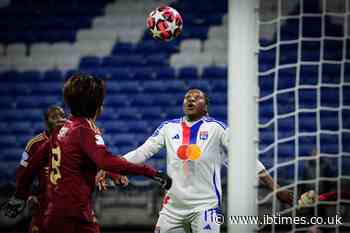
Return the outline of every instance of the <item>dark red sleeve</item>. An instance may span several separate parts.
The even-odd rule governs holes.
[[[114,156],[109,152],[104,144],[103,140],[101,135],[88,128],[82,127],[80,130],[80,143],[83,150],[95,163],[99,169],[102,169],[114,173],[136,175],[141,175],[149,177],[154,177],[156,174],[156,170],[150,166],[144,165],[140,165],[131,163],[123,159],[118,156]]]
[[[47,166],[49,162],[50,146],[50,141],[46,141],[45,143],[41,145],[34,155],[29,158],[27,167],[26,167],[19,172],[17,173],[16,180],[16,189],[15,196],[22,199],[27,199],[30,193],[30,189],[34,179],[36,175],[40,170],[43,167]]]
[[[320,194],[319,199],[321,201],[333,201],[337,200],[338,194],[338,192],[327,192],[329,193]],[[342,192],[341,195],[341,199],[348,200],[350,200],[350,193]]]

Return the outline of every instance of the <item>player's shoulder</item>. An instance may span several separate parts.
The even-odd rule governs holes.
[[[95,122],[89,119],[77,117],[67,120],[67,121],[61,129],[62,132],[62,130],[73,131],[82,129],[86,130],[91,131],[97,134],[100,134],[100,131],[96,125]]]
[[[218,127],[225,130],[227,129],[227,125],[223,122],[216,119],[212,117],[204,117],[203,120],[206,124],[208,124],[212,125],[216,127]]]
[[[167,120],[162,122],[157,128],[152,135],[153,137],[158,136],[160,131],[169,126],[173,126],[175,124],[180,124],[181,122],[181,118],[177,118],[175,119]]]
[[[25,151],[30,151],[32,147],[38,144],[42,144],[40,143],[47,141],[49,139],[45,132],[41,132],[43,133],[40,133],[36,135],[30,139],[28,141],[26,145]]]
[[[180,124],[181,122],[181,118],[175,118],[177,119],[172,119],[164,121],[159,125],[157,129],[160,129],[166,126],[174,124]]]

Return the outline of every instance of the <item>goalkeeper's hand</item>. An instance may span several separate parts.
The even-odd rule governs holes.
[[[168,190],[171,188],[172,184],[172,179],[165,173],[158,171],[156,175],[153,177],[151,178],[154,180],[158,183],[160,184],[161,188]]]
[[[19,199],[14,196],[12,196],[9,200],[2,204],[1,209],[4,213],[4,215],[8,217],[13,218],[17,217],[23,211],[25,207],[25,200]]]
[[[314,191],[312,190],[307,192],[306,192],[302,194],[298,201],[298,206],[299,210],[301,208],[307,207],[314,204],[317,200],[317,196],[316,196]]]

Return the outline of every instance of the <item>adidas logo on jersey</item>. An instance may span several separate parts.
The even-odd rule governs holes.
[[[179,139],[180,138],[178,133],[177,135],[176,133],[176,135],[171,138],[174,139]]]
[[[211,230],[211,226],[208,224],[202,229],[207,230]]]

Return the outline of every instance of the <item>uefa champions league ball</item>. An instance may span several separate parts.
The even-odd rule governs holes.
[[[147,22],[147,27],[153,38],[164,41],[170,41],[174,39],[180,35],[182,30],[183,24],[182,18],[180,14],[173,8],[168,6],[163,6],[157,8],[148,15]]]

